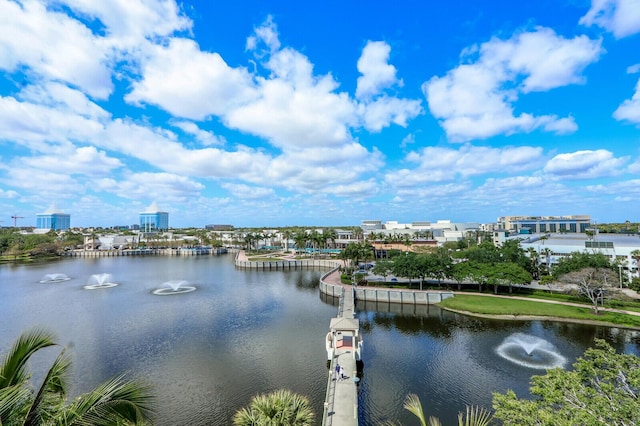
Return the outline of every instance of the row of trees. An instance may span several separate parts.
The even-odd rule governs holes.
[[[83,244],[84,238],[82,234],[68,231],[59,236],[55,231],[50,231],[44,234],[21,234],[17,228],[0,228],[0,255],[10,256],[16,258],[20,256],[38,257],[58,254],[66,248],[74,248],[79,245]]]
[[[556,282],[571,284],[592,303],[596,314],[598,313],[598,301],[602,302],[604,294],[619,282],[617,267],[608,257],[600,253],[575,252],[563,258],[552,269],[546,268],[541,271],[538,253],[532,250],[526,252],[521,248],[516,240],[509,240],[497,247],[490,242],[485,241],[461,250],[443,246],[426,253],[390,251],[388,258],[377,259],[371,271],[387,280],[388,276],[408,278],[410,287],[416,279],[422,290],[425,279],[435,281],[440,285],[443,281],[456,282],[459,290],[467,283],[476,283],[480,292],[485,287],[492,287],[496,294],[500,286],[508,287],[511,294],[514,285],[528,285],[534,278],[541,277],[541,283],[550,285]],[[340,255],[353,270],[360,262],[375,258],[373,247],[367,242],[350,243]]]
[[[623,223],[613,223],[597,224],[596,229],[597,227],[599,233],[611,233],[634,234],[640,234],[640,223],[627,221]]]
[[[244,241],[246,248],[250,250],[258,250],[261,242],[264,245],[275,246],[274,241],[284,246],[288,246],[288,241],[293,241],[297,250],[301,250],[307,248],[312,248],[314,252],[321,249],[335,248],[335,242],[337,238],[337,231],[332,228],[328,228],[321,231],[314,229],[308,232],[304,229],[286,229],[278,235],[260,232],[249,232],[245,234]]]
[[[529,284],[532,279],[533,263],[520,247],[517,241],[508,241],[498,248],[490,242],[486,241],[463,250],[454,250],[446,247],[440,247],[430,252],[422,253],[390,251],[389,258],[377,259],[372,272],[385,278],[392,275],[409,279],[410,286],[414,280],[418,280],[421,290],[425,279],[434,280],[440,283],[445,280],[455,281],[460,289],[464,283],[470,282],[477,283],[479,290],[486,286],[494,286],[494,292],[498,291],[498,286],[508,286],[511,293],[513,284]],[[349,262],[350,266],[356,268],[359,262],[373,259],[373,247],[366,242],[349,244],[341,254],[341,258]]]
[[[90,238],[87,247],[96,249],[100,244],[98,238],[100,234],[98,230],[93,230],[89,233],[83,233],[78,231],[68,230],[61,232],[52,231],[42,234],[23,234],[16,228],[0,228],[0,254],[14,258],[25,257],[54,256],[68,249],[75,249],[83,246],[85,242],[85,235]],[[176,240],[171,234],[163,233],[151,233],[146,235],[144,241],[141,234],[136,234],[127,230],[120,232],[124,235],[134,236],[130,248],[146,247],[152,248],[190,244],[205,245],[216,247],[222,247],[222,240],[215,233],[202,229],[189,228],[185,230],[181,235],[192,237],[192,239]]]

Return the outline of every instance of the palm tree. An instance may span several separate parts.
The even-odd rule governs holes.
[[[331,243],[331,247],[335,249],[335,242],[338,237],[337,232],[334,228],[331,228],[323,230],[323,235],[325,240],[325,244]]]
[[[253,250],[253,244],[256,240],[257,239],[256,235],[251,232],[248,233],[244,235],[244,243],[245,241],[247,251],[249,251]]]
[[[59,425],[141,425],[149,423],[152,412],[152,401],[149,388],[140,382],[124,380],[123,375],[111,380],[88,393],[79,396],[69,403],[66,402],[68,384],[67,378],[72,362],[63,349],[47,373],[41,385],[35,393],[29,381],[30,375],[26,368],[30,357],[41,349],[56,345],[53,335],[43,330],[36,329],[22,334],[3,358],[0,364],[0,425],[16,424],[34,426],[54,424]]]
[[[319,245],[322,241],[322,237],[320,233],[315,229],[313,229],[308,235],[308,241],[311,243],[312,247],[312,257],[315,258],[316,253],[319,249]]]
[[[545,260],[546,271],[547,275],[551,275],[551,257],[552,251],[548,248],[544,248],[541,252],[545,257],[546,262]]]
[[[632,258],[636,260],[638,269],[640,272],[640,250],[633,250],[630,254]]]
[[[306,248],[306,244],[308,240],[308,236],[306,232],[304,230],[300,230],[295,233],[293,237],[295,245],[296,245],[296,253],[300,250],[304,250]]]
[[[528,256],[531,263],[531,268],[533,272],[535,275],[534,279],[539,279],[540,271],[540,262],[539,255],[535,249],[531,247],[530,246],[527,250]]]
[[[233,418],[233,424],[237,426],[309,426],[313,424],[314,414],[310,407],[309,399],[287,390],[278,390],[271,393],[258,395],[253,398],[248,408],[243,408],[236,412]]]
[[[289,241],[292,235],[292,234],[291,230],[287,229],[285,229],[281,234],[284,241],[284,249],[285,253],[288,253],[289,251]]]

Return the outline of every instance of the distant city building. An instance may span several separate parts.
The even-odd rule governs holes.
[[[392,236],[407,235],[412,238],[417,235],[428,236],[429,239],[434,240],[441,244],[447,242],[457,241],[462,239],[470,232],[479,231],[480,224],[475,222],[459,223],[455,223],[448,220],[439,220],[435,222],[425,221],[417,221],[410,223],[400,223],[396,221],[388,221],[383,224],[381,221],[373,220],[363,220],[360,226],[365,237],[372,233],[380,235],[384,238],[386,236]]]
[[[57,231],[70,229],[70,215],[57,210],[57,209],[54,203],[46,212],[35,215],[37,221],[36,228],[39,229],[55,230]]]
[[[591,220],[589,215],[572,215],[568,216],[506,216],[498,218],[498,226],[503,229],[520,234],[557,233],[584,233],[587,229],[591,227]]]
[[[507,230],[501,229],[494,229],[492,232],[492,239],[494,246],[498,247],[503,245],[507,240],[509,236],[509,232]]]
[[[154,201],[147,209],[146,211],[140,213],[140,231],[145,232],[151,232],[164,231],[168,230],[169,226],[169,213],[160,211],[156,203]]]
[[[205,229],[209,230],[218,231],[229,231],[234,229],[233,225],[215,224],[205,225]]]
[[[383,226],[381,221],[377,220],[363,220],[360,226],[364,233],[366,234],[373,231],[376,231],[384,229],[384,226]]]

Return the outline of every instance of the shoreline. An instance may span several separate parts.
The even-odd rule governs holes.
[[[543,321],[564,322],[569,323],[584,324],[617,328],[640,331],[640,327],[627,326],[603,321],[593,320],[583,320],[561,317],[546,316],[524,315],[483,314],[466,311],[458,310],[441,306],[438,304],[440,308],[447,311],[469,316],[488,319],[518,321],[534,321],[536,320]]]

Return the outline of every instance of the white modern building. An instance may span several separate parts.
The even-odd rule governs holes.
[[[521,240],[520,245],[526,251],[533,249],[538,254],[540,264],[551,266],[558,263],[562,257],[569,256],[575,252],[600,253],[610,258],[612,262],[617,262],[621,274],[626,274],[630,279],[638,276],[638,261],[632,257],[631,253],[640,249],[640,236],[636,235],[608,234],[595,234],[592,238],[584,233],[569,233],[567,234],[547,234],[521,235],[517,237]]]
[[[558,233],[584,233],[587,229],[591,227],[591,219],[589,215],[571,215],[567,216],[505,216],[497,219],[497,224],[499,228],[521,234]]]
[[[365,220],[360,224],[365,237],[373,232],[387,236],[400,235],[407,235],[412,236],[418,233],[429,233],[432,239],[436,240],[440,244],[447,242],[454,242],[462,239],[470,232],[478,231],[480,228],[480,224],[476,222],[459,223],[448,220],[439,220],[435,222],[425,221],[419,221],[408,223],[400,223],[396,221],[388,221],[382,224],[382,221]]]

